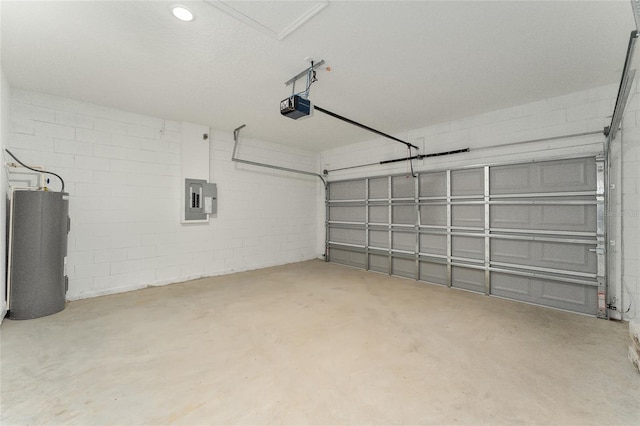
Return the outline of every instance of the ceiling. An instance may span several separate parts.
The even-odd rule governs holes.
[[[2,67],[11,86],[30,89],[164,118],[205,124],[226,132],[246,123],[243,135],[316,151],[374,138],[371,133],[316,112],[313,117],[296,121],[280,116],[278,103],[292,92],[283,83],[309,66],[305,58],[324,59],[331,70],[319,69],[310,96],[312,103],[385,132],[400,135],[409,130],[619,81],[630,31],[635,28],[629,1],[436,2],[426,1],[330,1],[182,2],[196,14],[193,22],[178,22],[169,12],[174,1],[52,1],[38,2],[2,0]],[[305,85],[300,79],[297,90]]]

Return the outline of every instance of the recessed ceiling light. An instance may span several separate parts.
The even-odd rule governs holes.
[[[194,15],[193,14],[189,9],[184,6],[180,5],[175,5],[173,6],[172,7],[172,12],[175,17],[183,21],[188,22],[193,20],[194,19]]]

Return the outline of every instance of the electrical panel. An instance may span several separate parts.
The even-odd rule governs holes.
[[[201,179],[192,179],[186,178],[185,183],[184,218],[185,222],[196,221],[204,221],[208,220],[208,215],[217,213],[217,185]]]

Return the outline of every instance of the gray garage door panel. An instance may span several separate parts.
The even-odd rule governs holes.
[[[389,197],[388,182],[388,178],[377,178],[369,180],[369,199],[386,199]]]
[[[369,254],[369,270],[385,273],[389,273],[389,259],[387,255]]]
[[[403,176],[396,176],[392,178],[392,198],[413,198],[415,193],[415,185],[414,180],[409,177]]]
[[[366,234],[365,229],[358,229],[336,228],[330,228],[329,235],[329,239],[333,242],[353,244],[360,245],[364,246],[366,242],[365,238]]]
[[[484,205],[451,205],[452,223],[453,226],[464,227],[471,227],[484,228]]]
[[[595,253],[588,250],[595,248],[595,245],[572,244],[548,242],[505,240],[496,238],[491,240],[491,257],[492,261],[571,271],[593,273],[597,273],[597,258]]]
[[[389,209],[387,205],[377,205],[373,206],[369,206],[369,223],[380,223],[389,224]]]
[[[484,260],[484,237],[482,236],[477,237],[459,236],[452,236],[452,256],[470,259]]]
[[[595,315],[597,310],[597,287],[553,281],[547,281],[534,278],[515,276],[515,275],[492,272],[491,276],[492,294],[498,296],[536,304],[542,304],[546,306],[588,314]]]
[[[492,228],[531,229],[538,230],[584,232],[594,232],[596,228],[596,205],[590,205],[501,205],[491,205],[490,210],[490,222]]]
[[[407,232],[394,231],[392,234],[392,247],[393,249],[415,252],[416,244],[416,234],[411,232]]]
[[[329,220],[334,221],[362,222],[364,222],[366,217],[366,211],[365,206],[333,206],[329,208]]]
[[[447,236],[444,234],[432,234],[424,233],[420,235],[420,253],[443,255],[447,255]]]
[[[420,225],[439,226],[447,226],[447,209],[446,205],[433,205],[428,204],[424,205],[420,205]]]
[[[356,181],[334,182],[329,186],[329,200],[344,200],[363,199],[365,198],[366,180],[358,180]]]
[[[547,192],[569,192],[594,190],[596,185],[596,165],[593,158],[584,158],[559,161],[491,167],[490,171],[491,195],[504,194],[536,193]]]
[[[427,173],[419,175],[419,197],[444,197],[447,193],[447,183],[446,172],[439,172],[437,173]]]
[[[476,168],[478,169],[455,170],[451,171],[451,192],[452,196],[468,196],[473,195],[480,196],[484,195],[484,168]]]
[[[418,174],[417,182],[406,175],[384,177],[329,183],[328,233],[330,261],[411,278],[473,291],[551,307],[592,314],[597,312],[597,277],[604,275],[598,268],[598,255],[592,250],[598,246],[596,236],[598,213],[596,190],[598,177],[596,159],[592,157],[500,166],[492,166]]]
[[[414,204],[403,204],[399,205],[392,205],[392,224],[402,224],[415,225],[416,221],[416,209]]]
[[[358,252],[332,247],[329,252],[331,261],[337,263],[355,267],[362,268],[366,268],[366,258],[365,253]]]
[[[484,277],[484,271],[476,269],[472,269],[458,266],[452,266],[452,287],[483,293],[485,292]]]
[[[384,248],[389,249],[389,230],[369,230],[369,247]]]
[[[424,261],[420,261],[420,275],[419,279],[426,282],[444,285],[447,285],[447,268],[446,264]]]
[[[411,259],[397,258],[392,258],[392,274],[395,275],[410,278],[415,278],[415,260]]]

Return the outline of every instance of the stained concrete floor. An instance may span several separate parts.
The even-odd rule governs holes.
[[[312,261],[68,303],[65,311],[42,319],[1,323],[1,421],[3,425],[30,424],[100,425],[105,424],[289,424],[640,424],[640,376],[626,360],[627,325],[517,303],[316,261]]]

